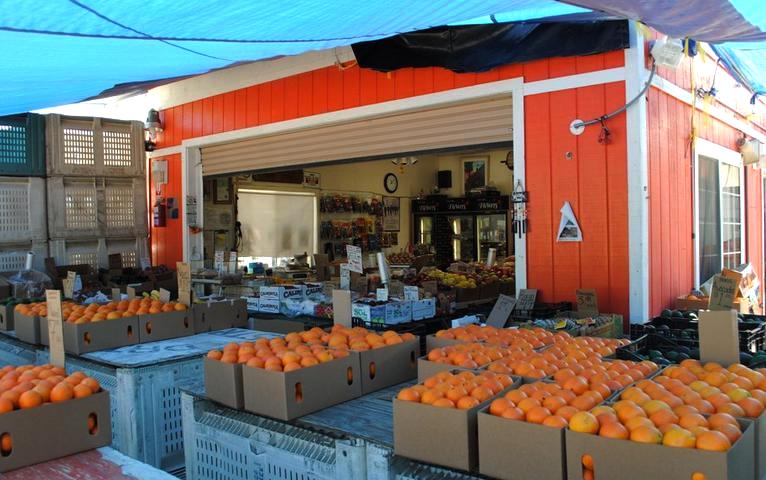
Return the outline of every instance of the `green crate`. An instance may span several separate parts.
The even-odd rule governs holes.
[[[28,114],[0,117],[0,175],[17,176],[45,176],[46,172],[45,157],[45,116],[29,113]]]

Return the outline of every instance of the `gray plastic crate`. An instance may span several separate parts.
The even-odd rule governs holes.
[[[46,162],[48,175],[65,176],[98,176],[143,177],[145,170],[144,129],[142,122],[113,120],[88,117],[71,117],[53,114],[47,115],[46,128],[47,156]]]
[[[58,265],[88,264],[95,268],[108,268],[108,255],[118,253],[122,255],[122,267],[139,267],[141,257],[148,257],[148,249],[146,236],[133,238],[100,238],[78,239],[57,239],[49,241],[50,253]]]
[[[110,392],[113,438],[112,447],[131,457],[163,470],[175,470],[184,465],[184,451],[180,385],[192,383],[204,377],[201,357],[164,363],[159,365],[137,368],[113,368],[79,358],[67,357],[67,372],[80,371],[97,379],[105,389]],[[37,354],[37,363],[46,363],[49,357],[47,351],[39,350]]]
[[[183,392],[182,399],[184,434],[184,445],[186,456],[186,478],[192,480],[231,480],[292,479],[361,479],[366,477],[366,447],[363,441],[340,439],[285,423],[246,413],[221,407],[209,401]]]
[[[71,239],[87,237],[143,236],[147,234],[147,215],[146,184],[144,178],[69,177],[49,177],[47,181],[48,229],[50,238],[67,238]]]
[[[36,349],[32,346],[24,342],[18,340],[6,334],[0,334],[0,367],[7,365],[24,365],[37,363],[37,356]]]
[[[23,176],[45,176],[46,172],[45,157],[45,118],[41,115],[28,113],[19,115],[0,117],[0,175]]]
[[[394,455],[393,450],[390,446],[368,443],[367,448],[367,480],[374,480],[461,480],[478,480],[483,477],[477,477],[464,472],[460,472],[418,462]]]
[[[39,271],[45,271],[44,261],[48,254],[48,245],[46,241],[32,242],[25,242],[0,245],[0,272],[7,272],[7,278],[17,273],[25,267],[27,253],[31,251],[35,254],[33,261],[33,268]]]
[[[0,244],[27,242],[33,240],[38,241],[47,239],[47,228],[45,210],[46,206],[45,179],[33,177],[0,177]]]

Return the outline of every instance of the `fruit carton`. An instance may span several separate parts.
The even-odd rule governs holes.
[[[685,294],[676,298],[675,303],[675,309],[680,310],[708,310],[709,299],[707,297],[694,299],[688,299]],[[750,313],[751,303],[746,299],[741,297],[734,300],[732,308],[741,313]]]
[[[63,332],[64,348],[66,352],[78,355],[95,351],[111,349],[129,345],[139,344],[139,320],[137,316],[79,324],[63,322]],[[47,321],[41,318],[41,338],[45,330],[45,340],[48,336]]]
[[[566,478],[565,433],[565,428],[558,428],[495,416],[488,412],[488,407],[483,407],[478,414],[478,432],[479,472],[487,476],[502,479],[527,480],[550,479],[562,480]]]
[[[352,352],[352,356],[356,356],[359,361],[359,370],[361,378],[361,394],[366,394],[416,378],[418,374],[418,365],[417,360],[420,350],[418,337],[409,341],[380,348],[357,352]]]
[[[185,310],[143,315],[138,315],[139,323],[139,343],[146,343],[175,338],[194,335],[193,320],[190,311]]]
[[[653,478],[685,479],[700,478],[723,480],[747,479],[755,477],[754,437],[755,433],[753,423],[746,420],[740,420],[743,434],[728,451],[723,452],[709,451],[692,448],[680,448],[609,438],[566,430],[566,446],[567,480],[583,480],[582,460],[584,455],[590,455],[593,463],[593,474],[595,478],[618,478],[622,480],[643,480]],[[696,472],[702,476],[693,476]]]
[[[419,383],[420,383],[442,371],[456,371],[469,370],[473,372],[477,372],[482,370],[484,366],[480,366],[476,369],[472,369],[462,368],[451,364],[431,361],[430,362],[426,356],[424,356],[417,359],[417,378]]]
[[[288,372],[279,372],[246,366],[242,367],[244,406],[245,410],[285,421],[293,419],[361,396],[361,382],[358,357],[351,355],[324,363]]]
[[[223,362],[206,357],[203,364],[204,370],[205,391],[208,398],[224,405],[237,409],[242,409],[244,404],[243,389],[243,377],[242,373],[243,365],[238,363],[234,364]]]
[[[424,299],[416,300],[412,301],[412,320],[416,321],[421,320],[433,318],[436,314],[436,298],[428,298]]]
[[[243,299],[228,299],[230,300],[212,301],[200,304],[194,304],[192,307],[194,322],[194,333],[201,333],[226,329],[231,328],[239,328],[247,326],[247,302]]]
[[[0,305],[0,331],[7,331],[14,330],[14,313],[15,305]]]
[[[110,412],[109,393],[103,391],[84,398],[75,399],[60,403],[48,403],[35,408],[17,410],[0,415],[0,433],[9,435],[10,451],[3,450],[0,456],[0,473],[111,444],[112,440]]]
[[[41,342],[40,321],[40,317],[36,316],[29,316],[18,312],[14,312],[14,327],[18,339],[31,344],[39,345]]]
[[[426,353],[434,349],[457,344],[465,343],[459,340],[439,337],[433,334],[426,335]]]
[[[394,450],[396,454],[416,460],[466,471],[476,471],[479,464],[479,447],[477,417],[479,411],[487,407],[493,399],[518,386],[520,379],[514,376],[514,383],[495,396],[471,409],[442,408],[393,398]],[[437,437],[439,441],[432,441]]]

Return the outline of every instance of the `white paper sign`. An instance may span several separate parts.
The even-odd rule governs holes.
[[[516,304],[516,299],[512,297],[500,294],[487,320],[487,325],[493,326],[497,328],[504,328],[506,323]]]
[[[159,300],[164,303],[168,303],[170,300],[170,291],[167,290],[163,288],[162,287],[159,291]]]
[[[377,288],[376,291],[376,300],[382,302],[387,302],[389,297],[389,292],[387,288]]]
[[[419,288],[416,286],[404,286],[404,301],[415,301],[419,300]]]
[[[350,289],[350,273],[349,264],[345,263],[340,264],[340,289],[345,290]]]
[[[364,271],[362,255],[362,251],[361,247],[350,245],[346,246],[347,251],[348,263],[350,271],[362,274]]]
[[[229,254],[229,260],[228,258],[229,266],[229,273],[236,273],[237,267],[237,252],[235,251],[230,251]]]
[[[140,264],[142,271],[151,267],[151,259],[148,257],[141,257],[140,260]]]
[[[224,252],[222,251],[215,251],[214,254],[214,269],[219,272],[222,272],[224,269]]]
[[[560,210],[561,214],[561,218],[557,236],[557,241],[562,242],[577,242],[582,241],[582,233],[573,210],[568,201],[566,201]]]
[[[61,292],[54,290],[46,290],[46,297],[48,316],[44,321],[47,321],[49,338],[49,355],[50,363],[57,366],[65,367],[65,354],[63,338],[63,323],[61,299]]]
[[[333,323],[351,327],[351,292],[347,290],[333,290]]]
[[[469,316],[465,316],[451,321],[451,327],[454,328],[470,324],[474,324],[478,323],[478,318],[474,314]]]

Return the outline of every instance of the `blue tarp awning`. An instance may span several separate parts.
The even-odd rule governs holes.
[[[150,2],[134,0],[0,0],[0,42],[4,47],[0,65],[0,115],[77,102],[118,84],[201,73],[242,61],[250,61],[355,43],[442,25],[547,19],[596,13],[639,20],[674,37],[689,37],[714,43],[730,65],[756,90],[766,90],[766,73],[762,70],[766,57],[766,10],[761,7],[762,0],[641,0],[577,0],[578,7],[552,0],[367,0],[293,0],[285,3],[268,0],[154,0]]]

